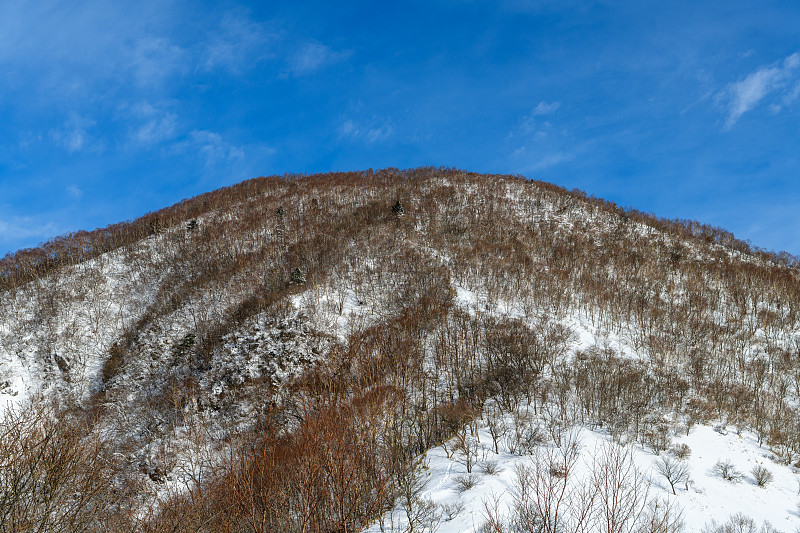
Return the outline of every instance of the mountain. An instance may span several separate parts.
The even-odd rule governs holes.
[[[133,221],[70,235],[0,259],[0,402],[5,412],[0,431],[0,532],[45,531],[520,531],[785,531],[800,529],[800,403],[800,259],[755,248],[722,229],[687,220],[667,220],[543,182],[442,168],[422,168],[260,178],[205,194]]]

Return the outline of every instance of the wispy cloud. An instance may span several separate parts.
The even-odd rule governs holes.
[[[376,116],[366,121],[359,121],[350,118],[343,120],[339,128],[339,134],[341,138],[362,141],[371,144],[388,139],[393,133],[393,128],[389,119],[380,119]]]
[[[800,95],[800,81],[797,81],[794,85],[792,89],[785,94],[782,99],[782,105],[787,106],[793,103]]]
[[[45,222],[39,221],[32,217],[28,217],[10,216],[12,217],[0,218],[0,242],[15,242],[35,240],[44,240],[52,236],[63,232],[63,228],[53,222]]]
[[[270,24],[257,20],[246,9],[235,9],[224,12],[199,9],[187,14],[177,9],[173,0],[144,0],[133,3],[108,2],[104,3],[78,0],[74,2],[46,2],[0,3],[0,68],[15,75],[9,79],[11,87],[40,96],[37,100],[51,106],[91,102],[95,107],[99,101],[111,101],[137,92],[140,98],[157,90],[168,91],[174,89],[174,83],[195,75],[217,70],[240,73],[263,58],[277,55],[275,42],[282,37]],[[292,55],[288,42],[283,44],[283,57]]]
[[[172,76],[186,71],[188,52],[166,38],[147,36],[138,40],[130,52],[131,57],[130,61],[137,83],[143,86],[159,86]]]
[[[555,114],[561,105],[560,101],[547,102],[542,100],[533,108],[530,113],[520,118],[518,126],[513,130],[509,132],[507,138],[510,139],[517,137],[531,137],[535,139],[544,139],[553,129],[553,125],[549,120],[543,117]]]
[[[0,66],[21,74],[18,84],[23,90],[46,95],[49,102],[61,102],[100,96],[113,87],[129,88],[131,83],[150,84],[160,79],[180,65],[181,49],[164,36],[164,31],[168,31],[165,18],[172,12],[169,0],[159,3],[149,0],[129,4],[114,2],[98,3],[78,0],[72,2],[47,2],[1,3],[0,8]]]
[[[208,71],[219,68],[225,69],[235,73],[240,73],[265,58],[271,57],[275,54],[272,49],[279,37],[278,33],[265,24],[252,19],[245,10],[237,10],[226,13],[222,18],[218,27],[210,38],[201,53],[200,67],[204,70]]]
[[[68,195],[74,199],[80,199],[83,195],[83,190],[73,183],[72,185],[67,186],[66,190]]]
[[[498,4],[505,10],[513,12],[532,14],[543,13],[566,10],[585,9],[593,3],[579,0],[501,0]]]
[[[65,149],[70,153],[86,151],[91,152],[99,152],[103,150],[103,143],[91,135],[88,130],[95,125],[94,121],[76,114],[73,114],[61,127],[50,130],[49,135],[52,141],[57,145]]]
[[[513,151],[511,155],[512,160],[522,161],[521,172],[534,172],[546,169],[574,159],[574,154],[558,151],[550,153],[542,153],[537,150],[529,151],[527,147],[523,146]]]
[[[307,75],[313,72],[330,66],[345,60],[352,54],[348,51],[338,52],[323,44],[314,42],[310,42],[301,45],[294,53],[289,56],[288,60],[290,72],[297,76]]]
[[[212,131],[204,130],[192,130],[184,141],[176,145],[176,150],[181,151],[194,150],[203,158],[206,166],[212,166],[221,162],[228,161],[243,160],[245,156],[244,148],[233,145],[224,140],[220,134]]]
[[[561,101],[540,101],[528,114],[520,118],[518,126],[508,134],[507,140],[514,143],[517,147],[512,150],[509,157],[510,161],[519,172],[526,173],[538,172],[572,160],[580,149],[566,128],[558,126],[552,122],[556,113],[561,106]]]
[[[532,114],[536,116],[548,115],[553,113],[558,110],[561,104],[559,101],[549,102],[540,101],[534,109]]]
[[[730,84],[721,92],[717,96],[718,100],[724,103],[728,111],[728,115],[725,126],[729,129],[736,123],[743,114],[753,109],[764,99],[772,93],[778,93],[784,106],[792,102],[800,93],[796,85],[791,84],[800,65],[800,53],[794,53],[783,60],[760,68],[739,81]],[[773,111],[780,111],[781,105],[773,106]]]
[[[173,138],[176,134],[177,124],[177,114],[159,108],[147,102],[141,102],[132,106],[123,106],[123,114],[134,124],[129,131],[128,140],[132,145],[142,147],[149,147]]]

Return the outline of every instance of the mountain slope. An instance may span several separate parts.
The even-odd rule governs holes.
[[[578,429],[659,458],[678,436],[711,425],[741,430],[774,461],[790,466],[800,459],[800,281],[797,258],[755,250],[725,231],[690,221],[668,221],[544,183],[444,169],[422,168],[251,180],[111,228],[65,237],[38,249],[6,257],[0,264],[0,395],[17,415],[38,420],[26,406],[57,402],[54,412],[82,421],[75,440],[98,439],[115,459],[104,476],[119,496],[103,505],[103,523],[142,530],[356,531],[389,511],[420,508],[437,517],[419,485],[421,453],[441,445],[457,460],[471,462],[497,420],[510,436],[503,453],[525,455],[560,449],[560,439]],[[6,508],[18,510],[31,494],[6,486]],[[604,531],[602,504],[593,503],[590,530]],[[773,467],[784,486],[797,467]],[[488,518],[486,508],[472,510],[477,528]],[[774,497],[790,498],[796,488],[780,487]],[[547,522],[547,511],[537,509],[531,523]],[[780,527],[800,523],[791,510]],[[15,523],[42,519],[33,510]],[[100,515],[85,518],[86,524],[100,524]]]

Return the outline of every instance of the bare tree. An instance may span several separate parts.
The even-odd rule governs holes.
[[[615,443],[606,443],[593,458],[592,477],[591,481],[597,490],[596,504],[598,509],[597,530],[606,533],[626,533],[631,530],[644,511],[648,500],[649,486],[644,477],[638,470],[633,461],[633,448],[621,446]]]
[[[467,473],[472,473],[473,467],[478,460],[478,453],[480,450],[480,444],[476,438],[464,433],[458,432],[455,438],[456,442],[453,448],[455,452],[454,459],[461,464],[465,466]]]
[[[97,531],[97,526],[119,509],[122,493],[115,490],[117,472],[108,442],[89,432],[87,425],[53,405],[36,402],[26,409],[7,412],[0,423],[0,531],[5,533],[30,532],[79,533]]]
[[[690,471],[687,464],[674,460],[668,457],[661,456],[655,465],[656,471],[664,477],[668,482],[674,494],[676,494],[675,488],[675,484],[680,483],[684,483],[688,492],[688,484],[690,477]]]
[[[684,530],[683,513],[675,504],[666,500],[654,499],[649,501],[646,509],[639,521],[636,533],[679,533]]]
[[[531,465],[519,465],[516,469],[516,480],[515,513],[520,531],[529,532],[557,533],[563,530],[577,532],[590,531],[594,504],[598,491],[595,483],[581,483],[575,479],[574,469],[580,455],[580,442],[576,430],[565,431],[558,446],[547,446],[537,452]]]
[[[499,440],[505,435],[508,430],[508,428],[503,411],[499,406],[495,405],[494,407],[487,406],[485,410],[485,416],[488,430],[492,439],[495,453],[499,453]]]
[[[415,461],[411,463],[398,480],[399,500],[407,523],[403,533],[426,532],[432,532],[436,530],[441,517],[441,512],[430,498],[422,496],[427,484],[422,468],[425,458],[419,462]]]

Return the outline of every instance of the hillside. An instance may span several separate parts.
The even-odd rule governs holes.
[[[800,531],[800,259],[756,249],[722,229],[692,221],[666,220],[542,182],[447,169],[425,168],[255,179],[205,194],[133,221],[64,237],[0,260],[0,401],[6,410],[0,431],[0,532],[43,531],[568,531],[744,531],[773,530]],[[721,526],[740,511],[739,526]]]

